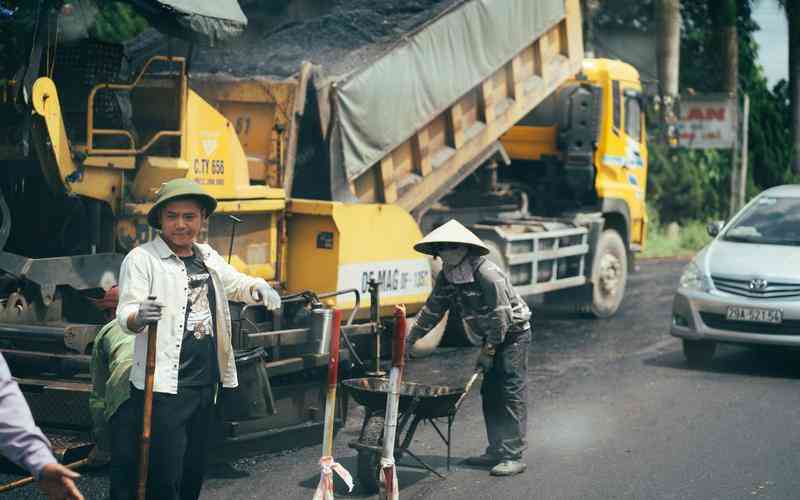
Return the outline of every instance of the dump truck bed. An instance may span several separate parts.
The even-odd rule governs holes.
[[[265,175],[261,181],[281,183],[292,197],[368,203],[395,203],[418,216],[492,156],[500,154],[498,138],[580,69],[583,54],[579,0],[514,0],[487,2],[472,0],[420,0],[405,2],[383,0],[376,2],[335,2],[326,14],[292,21],[261,38],[250,30],[237,45],[205,51],[193,65],[193,87],[222,110],[242,107],[233,103],[247,103],[251,114],[259,101],[270,109],[270,126],[281,125],[258,151],[250,147],[247,155],[275,165],[276,175]],[[240,110],[227,114],[233,124],[250,116]],[[306,60],[313,68],[304,74],[299,71]],[[240,134],[246,149],[249,140]]]

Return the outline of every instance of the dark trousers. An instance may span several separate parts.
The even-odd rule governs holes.
[[[530,329],[520,333],[510,333],[503,344],[497,347],[493,365],[490,371],[484,374],[481,390],[483,412],[489,444],[486,451],[505,460],[519,460],[527,447],[526,437],[527,423],[527,383],[528,349],[531,339]]]
[[[181,387],[176,395],[155,392],[153,400],[147,491],[147,500],[195,500],[199,497],[205,470],[207,445],[214,416],[215,386]],[[110,420],[112,452],[110,470],[110,500],[132,500],[136,498],[144,392],[131,387],[131,398],[122,405]]]

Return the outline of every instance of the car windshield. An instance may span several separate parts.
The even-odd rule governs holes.
[[[746,211],[724,234],[723,239],[727,241],[761,244],[792,245],[800,246],[800,198],[774,197],[765,196],[760,198],[752,205]]]

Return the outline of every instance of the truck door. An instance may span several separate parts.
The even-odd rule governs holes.
[[[645,194],[647,178],[647,157],[646,136],[644,128],[644,117],[642,111],[642,96],[638,87],[623,85],[623,114],[625,149],[623,168],[630,190],[630,196],[626,197],[629,205],[631,220],[631,243],[635,245],[641,245],[644,240],[646,210],[645,205]]]

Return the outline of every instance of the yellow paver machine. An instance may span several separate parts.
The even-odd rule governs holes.
[[[235,1],[135,0],[128,2],[152,26],[129,41],[107,41],[91,36],[92,1],[41,1],[28,64],[13,75],[4,75],[0,103],[0,344],[39,421],[46,428],[85,430],[89,423],[87,366],[93,340],[108,315],[97,305],[115,282],[124,253],[154,236],[144,217],[160,184],[176,177],[193,178],[220,201],[203,237],[240,270],[269,280],[284,296],[284,307],[276,313],[232,305],[241,372],[264,367],[270,385],[245,383],[230,397],[219,439],[229,443],[280,443],[274,436],[320,426],[325,392],[324,324],[332,306],[345,310],[345,361],[363,370],[379,370],[380,334],[396,303],[416,313],[432,288],[431,262],[411,248],[422,235],[452,217],[469,225],[493,250],[491,258],[510,271],[514,284],[532,298],[567,294],[599,317],[615,313],[624,291],[628,258],[643,245],[646,161],[639,80],[635,69],[614,61],[584,61],[578,0],[483,2],[468,0],[418,0],[412,10],[402,2],[295,0],[269,6]],[[459,327],[455,311],[447,334],[450,342],[476,343],[477,337]]]

